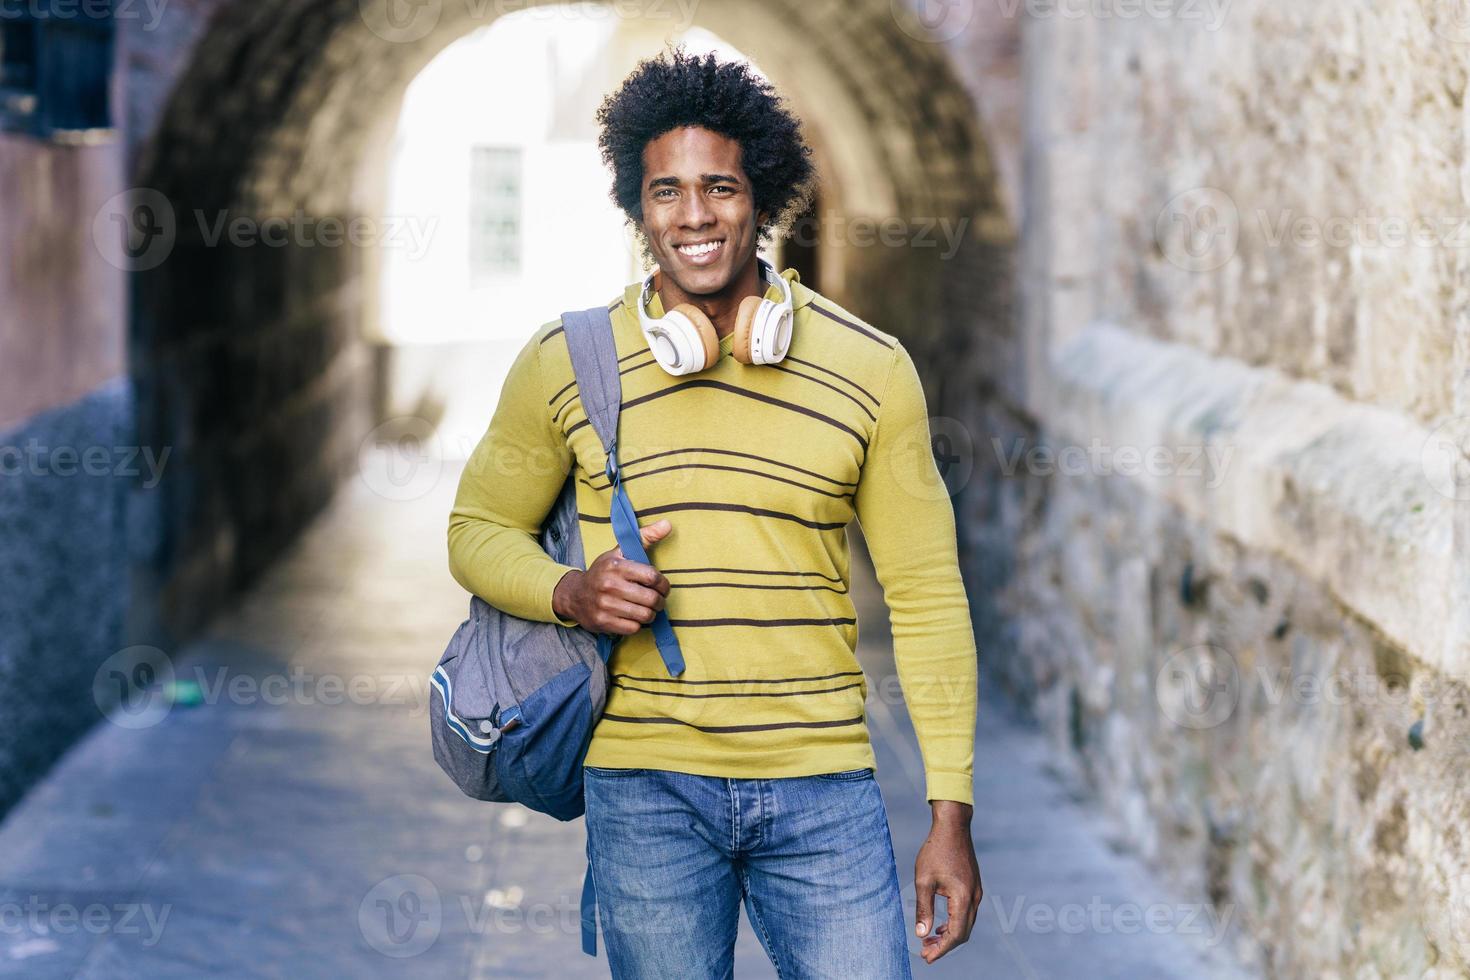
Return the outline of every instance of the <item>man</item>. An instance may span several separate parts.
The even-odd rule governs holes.
[[[689,303],[708,318],[718,338],[718,357],[702,370],[678,376],[656,362],[637,315],[642,283],[632,283],[611,307],[624,398],[618,435],[623,485],[644,523],[641,538],[658,568],[624,558],[612,532],[604,450],[582,410],[560,321],[544,325],[521,350],[508,375],[498,408],[461,481],[449,528],[450,569],[464,587],[513,615],[620,635],[609,666],[609,698],[585,760],[588,848],[612,974],[633,979],[730,977],[740,902],[781,976],[908,977],[910,973],[897,871],[865,720],[867,682],[855,657],[857,626],[849,594],[848,523],[860,520],[890,610],[897,668],[921,747],[933,824],[915,864],[916,932],[931,963],[968,938],[983,893],[970,836],[976,673],[974,638],[958,564],[953,511],[930,452],[925,394],[904,346],[804,285],[791,269],[783,273],[795,309],[787,355],[775,364],[732,357],[741,300],[762,294],[779,303],[785,291],[760,279],[756,247],[808,203],[813,171],[799,125],[768,84],[742,65],[676,51],[642,63],[599,110],[602,154],[613,171],[613,196],[636,225],[658,270],[647,316]],[[596,556],[585,571],[555,562],[536,545],[540,524],[574,466],[585,554]],[[647,625],[666,609],[687,666],[670,677]],[[948,920],[934,925],[934,894],[946,896]],[[578,235],[567,228],[569,272],[574,274]]]

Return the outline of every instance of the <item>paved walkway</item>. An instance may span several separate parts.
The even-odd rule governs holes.
[[[583,866],[583,828],[462,797],[436,767],[428,750],[426,677],[468,603],[445,569],[443,530],[458,473],[447,467],[431,490],[414,500],[387,500],[356,479],[271,574],[203,639],[169,661],[176,680],[201,680],[202,704],[135,703],[100,725],[0,825],[0,977],[560,978],[607,977],[606,962],[579,953],[576,906]],[[915,977],[1125,978],[1233,976],[1208,913],[1171,898],[1105,841],[1104,825],[1050,775],[1040,739],[987,703],[980,714],[975,835],[986,893],[972,941],[931,968],[914,957]],[[870,717],[911,920],[913,859],[928,827],[917,750],[902,705],[873,697]],[[853,587],[863,624],[863,664],[874,680],[892,673],[880,592],[865,565]],[[774,971],[742,918],[736,976],[771,977]],[[142,662],[118,664],[126,675],[150,669]]]

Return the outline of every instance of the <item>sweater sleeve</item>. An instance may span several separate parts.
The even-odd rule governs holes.
[[[523,619],[574,626],[577,622],[559,617],[552,608],[552,597],[559,580],[576,566],[557,562],[542,549],[538,539],[543,521],[556,501],[570,471],[571,456],[563,434],[554,427],[541,376],[540,349],[546,330],[538,330],[518,353],[506,377],[489,427],[471,454],[461,475],[448,527],[449,571],[460,585],[498,609]]]
[[[925,770],[927,798],[973,803],[973,759],[977,693],[976,647],[966,593],[959,570],[954,509],[932,453],[927,405],[920,378],[908,352],[899,344],[895,349],[888,380],[855,497],[855,508],[890,614],[896,669],[920,747]]]

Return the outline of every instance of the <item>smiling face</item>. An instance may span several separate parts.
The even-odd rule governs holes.
[[[753,261],[757,245],[758,216],[750,183],[741,165],[742,151],[738,141],[701,127],[687,126],[670,131],[647,143],[643,153],[642,221],[640,225],[660,269],[684,292],[692,296],[706,296],[726,290]]]

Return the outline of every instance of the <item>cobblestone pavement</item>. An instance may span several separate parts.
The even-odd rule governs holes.
[[[200,641],[170,656],[175,681],[199,680],[202,704],[135,703],[97,726],[0,825],[0,977],[397,977],[606,978],[606,958],[588,959],[579,949],[576,906],[584,864],[582,823],[561,824],[515,807],[484,804],[462,797],[432,762],[427,735],[427,675],[468,605],[446,570],[443,531],[458,472],[447,466],[432,490],[414,500],[389,500],[356,479],[271,573]],[[984,702],[979,725],[975,838],[987,893],[971,941],[931,968],[914,956],[915,977],[1122,978],[1235,976],[1212,916],[1167,894],[1106,840],[1108,827],[1051,774],[1040,737]],[[902,706],[871,699],[869,716],[911,921],[913,859],[928,827],[918,752]],[[864,665],[875,677],[892,673],[881,595],[868,567],[855,561]],[[735,967],[737,978],[775,976],[743,917]]]

